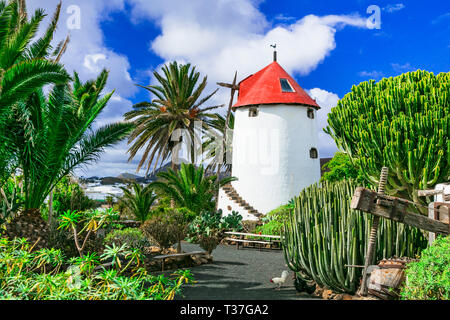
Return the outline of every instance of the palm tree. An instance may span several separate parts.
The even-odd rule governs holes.
[[[153,94],[156,98],[150,102],[143,102],[135,105],[133,110],[124,115],[126,120],[133,120],[135,127],[129,138],[129,145],[130,161],[134,158],[139,150],[145,150],[138,166],[138,170],[146,164],[148,173],[154,161],[154,169],[172,156],[172,169],[176,171],[175,160],[178,155],[178,150],[174,150],[177,142],[171,141],[172,135],[177,129],[185,129],[189,133],[191,161],[194,157],[194,141],[201,143],[194,126],[194,121],[203,121],[203,128],[207,127],[210,120],[214,115],[207,112],[222,106],[199,108],[215,94],[217,90],[201,99],[200,98],[207,84],[207,77],[204,77],[202,82],[198,84],[200,74],[190,64],[180,65],[174,62],[162,68],[162,75],[155,71],[154,75],[159,85],[140,86]]]
[[[65,49],[67,41],[61,43],[54,49],[51,44],[60,12],[61,4],[59,4],[49,26],[43,36],[33,41],[38,30],[39,26],[45,15],[42,10],[37,10],[29,21],[24,0],[12,0],[7,3],[0,0],[0,188],[5,181],[7,177],[18,167],[17,150],[14,145],[13,137],[15,133],[12,129],[12,124],[18,119],[13,115],[22,112],[14,112],[19,102],[28,98],[32,93],[48,84],[64,84],[71,78],[61,65],[49,59],[59,57]],[[28,131],[27,139],[34,139]]]
[[[231,173],[232,168],[232,164],[227,162],[227,154],[232,155],[232,131],[234,128],[234,114],[230,113],[229,117],[228,128],[229,129],[226,133],[225,126],[226,118],[220,115],[221,114],[216,114],[214,119],[210,121],[210,128],[215,129],[219,135],[215,137],[208,137],[203,144],[203,150],[206,154],[207,159],[211,160],[206,169],[208,171],[212,171],[215,167],[217,176],[224,167],[226,173]],[[216,152],[218,147],[222,147],[222,158],[218,154],[216,158]],[[223,140],[218,142],[217,139]]]
[[[217,175],[206,176],[203,166],[197,168],[192,164],[183,164],[178,172],[170,169],[166,172],[157,173],[158,181],[152,182],[150,186],[160,193],[171,197],[179,207],[184,207],[196,213],[199,213],[204,210],[214,210],[215,206],[214,199],[219,188],[237,179],[232,177],[222,179],[219,184],[216,183]]]
[[[18,110],[27,111],[17,118],[15,131],[16,135],[14,139],[19,152],[18,159],[24,177],[25,211],[38,211],[40,207],[50,192],[60,180],[78,167],[96,161],[107,146],[111,146],[126,138],[132,128],[132,124],[122,122],[108,124],[96,129],[94,127],[94,121],[105,107],[112,96],[113,92],[100,97],[108,77],[108,72],[104,70],[96,79],[82,83],[75,72],[72,88],[66,85],[54,86],[47,98],[43,93],[42,89],[38,90],[26,101],[20,101]],[[33,136],[32,140],[27,138]]]
[[[154,203],[156,199],[156,195],[153,192],[152,188],[148,184],[146,187],[142,187],[139,183],[133,182],[131,186],[132,190],[125,187],[121,187],[124,194],[120,199],[120,203],[126,207],[136,218],[139,222],[143,223],[149,219],[151,215],[151,208]]]

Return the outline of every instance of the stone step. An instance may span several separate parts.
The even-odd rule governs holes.
[[[259,217],[263,215],[261,214],[243,199],[237,192],[231,184],[222,187],[228,197],[232,200],[249,213],[257,217]]]

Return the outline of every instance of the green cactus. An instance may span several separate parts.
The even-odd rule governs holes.
[[[321,185],[316,184],[304,189],[295,200],[296,204],[294,211],[285,225],[282,236],[283,249],[288,266],[300,277],[306,280],[312,279],[321,286],[325,286],[338,292],[355,293],[360,281],[363,269],[345,266],[352,265],[363,265],[373,216],[359,211],[350,210],[350,202],[357,184],[349,181],[335,183],[326,182]],[[427,246],[427,241],[421,232],[417,229],[385,219],[381,219],[378,234],[376,256],[376,260],[393,257],[415,257],[421,250]]]
[[[450,180],[450,73],[442,73],[436,76],[432,72],[420,71],[406,73],[396,77],[383,79],[377,83],[372,80],[352,87],[351,92],[346,95],[331,112],[328,117],[328,126],[324,131],[333,137],[339,148],[350,156],[361,169],[367,182],[373,185],[378,185],[379,174],[383,166],[389,167],[389,176],[386,192],[424,205],[432,199],[422,200],[418,198],[417,190],[431,188],[437,183]],[[426,213],[426,208],[420,208],[422,213]]]

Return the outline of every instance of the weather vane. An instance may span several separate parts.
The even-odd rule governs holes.
[[[274,59],[273,59],[275,63],[277,60],[277,53],[276,49],[277,45],[275,44],[269,46],[273,48],[274,48]]]

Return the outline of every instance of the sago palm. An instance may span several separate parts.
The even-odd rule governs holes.
[[[207,76],[199,83],[200,73],[189,64],[181,65],[174,62],[162,67],[162,74],[154,72],[158,85],[141,86],[156,97],[150,102],[143,102],[135,105],[133,110],[124,115],[126,120],[133,120],[135,127],[129,138],[130,149],[129,147],[130,161],[135,157],[139,150],[144,150],[143,155],[139,163],[138,170],[146,164],[148,174],[153,163],[155,169],[158,164],[162,164],[172,156],[172,169],[176,169],[175,162],[179,152],[174,148],[178,142],[172,140],[172,135],[176,130],[181,129],[188,133],[188,149],[191,153],[191,161],[194,156],[194,141],[201,143],[199,135],[194,125],[195,121],[203,121],[202,128],[206,128],[213,115],[207,112],[221,106],[216,106],[201,108],[218,90],[202,98],[200,98],[207,84]]]
[[[39,209],[50,192],[58,182],[76,168],[93,162],[97,160],[106,147],[113,145],[126,138],[131,130],[131,124],[123,122],[108,124],[96,129],[94,127],[94,121],[106,106],[114,92],[101,96],[108,77],[108,71],[103,71],[95,80],[82,83],[76,74],[71,88],[66,85],[55,86],[47,97],[38,89],[29,100],[18,103],[28,105],[19,109],[27,111],[18,118],[15,130],[16,134],[15,143],[19,149],[19,164],[23,172],[24,179],[25,209],[33,211]],[[30,128],[25,128],[28,124],[33,124]],[[33,140],[27,139],[28,135],[32,136]]]
[[[58,5],[55,13],[48,28],[40,38],[35,38],[40,24],[45,16],[43,10],[37,10],[29,20],[24,0],[13,0],[8,2],[0,1],[0,187],[7,177],[17,166],[17,153],[12,140],[15,133],[11,128],[11,124],[17,120],[13,115],[13,110],[17,108],[18,102],[27,99],[32,93],[48,84],[62,84],[67,82],[70,78],[63,66],[54,61],[53,57],[59,57],[65,48],[64,42],[53,48],[51,44],[62,5]],[[28,131],[27,139],[34,139]]]
[[[150,218],[151,214],[151,208],[154,203],[156,199],[156,195],[153,192],[152,188],[147,185],[146,187],[142,187],[139,183],[133,182],[131,186],[132,190],[125,187],[120,187],[124,193],[120,200],[121,204],[122,204],[135,216],[137,220],[143,223]]]
[[[161,172],[157,174],[158,180],[149,185],[161,194],[171,197],[179,207],[184,207],[196,213],[199,213],[204,210],[214,210],[215,206],[214,199],[219,188],[237,179],[233,177],[224,178],[218,183],[216,183],[217,175],[206,176],[203,166],[197,168],[192,164],[183,164],[178,172],[169,168],[167,172]]]

